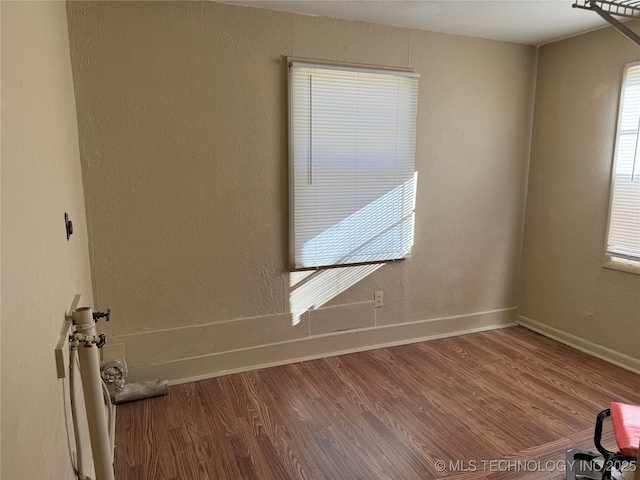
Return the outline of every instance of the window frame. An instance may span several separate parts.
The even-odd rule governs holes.
[[[401,73],[413,75],[419,78],[421,76],[413,68],[385,66],[314,59],[299,57],[286,57],[287,84],[288,114],[287,120],[288,126],[288,169],[289,199],[288,222],[289,230],[288,234],[289,240],[289,271],[295,271],[314,270],[368,264],[391,262],[410,258],[411,251],[404,257],[357,262],[312,266],[296,266],[295,206],[295,189],[294,170],[295,166],[294,151],[295,139],[293,133],[294,126],[293,117],[293,89],[291,85],[291,70],[294,63],[317,65],[321,67],[336,67],[336,69],[353,70],[367,70],[373,73]],[[415,153],[418,149],[414,143],[414,188],[417,188],[417,171],[415,171]],[[415,215],[415,201],[416,193],[414,189],[414,217]],[[417,133],[417,111],[416,113],[416,135]]]
[[[623,98],[627,82],[627,74],[629,69],[635,67],[640,67],[640,60],[626,64],[623,69],[622,80],[619,91],[618,110],[616,127],[615,132],[615,143],[610,173],[611,177],[610,184],[609,200],[606,230],[604,240],[602,267],[606,268],[640,275],[640,261],[638,261],[610,255],[608,251],[611,220],[614,202],[614,194],[616,178],[616,172],[620,139],[620,132],[623,110]]]

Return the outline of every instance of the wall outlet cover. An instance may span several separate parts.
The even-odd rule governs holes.
[[[378,308],[383,306],[383,292],[381,291],[374,293],[374,307]]]

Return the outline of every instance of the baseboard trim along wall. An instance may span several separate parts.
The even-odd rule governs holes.
[[[640,360],[596,344],[577,336],[521,315],[517,315],[517,324],[538,333],[586,353],[636,373],[640,374]]]
[[[355,328],[350,328],[348,320],[341,330],[314,334],[318,329],[312,328],[314,316],[321,319],[323,312],[311,311],[305,314],[298,325],[292,327],[290,314],[256,317],[196,326],[113,337],[112,344],[124,344],[129,372],[127,382],[133,382],[158,378],[167,378],[170,384],[186,383],[250,370],[351,353],[501,328],[515,325],[517,307],[462,315],[395,324],[376,326],[372,301],[344,306],[350,318],[356,318]],[[372,320],[370,326],[364,326],[369,312]],[[336,315],[340,315],[340,307],[330,307]]]

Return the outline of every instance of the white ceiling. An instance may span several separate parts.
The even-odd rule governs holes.
[[[312,0],[283,1],[275,0],[223,0],[229,3],[267,9],[363,21],[455,34],[535,45],[539,45],[608,25],[595,12],[572,8],[573,0],[522,0],[472,1],[447,0],[443,1],[408,0],[389,0],[385,1],[369,0],[320,1]]]

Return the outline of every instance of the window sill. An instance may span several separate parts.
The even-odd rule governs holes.
[[[606,268],[622,271],[629,273],[636,274],[640,275],[640,262],[638,262],[610,257],[606,256],[602,267]]]

